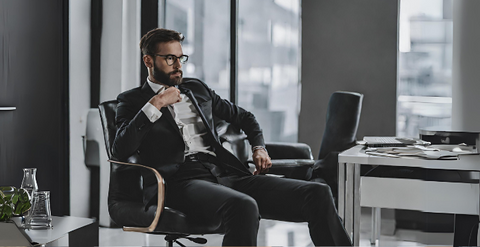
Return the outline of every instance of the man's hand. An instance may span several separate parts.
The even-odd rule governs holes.
[[[256,169],[254,173],[254,175],[257,175],[264,172],[267,172],[268,170],[272,165],[271,159],[270,158],[267,152],[263,149],[258,149],[256,150],[255,150],[252,156]]]
[[[181,101],[180,90],[174,87],[169,87],[169,88],[158,94],[152,97],[149,102],[159,110],[161,110],[161,108]]]

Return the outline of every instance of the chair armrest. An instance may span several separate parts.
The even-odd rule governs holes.
[[[311,176],[311,169],[315,162],[315,160],[309,159],[279,159],[273,160],[272,158],[272,165],[267,172],[261,174],[269,174],[280,175],[287,178],[292,178],[296,179],[309,180]],[[249,163],[253,164],[253,160],[248,160]]]
[[[315,160],[305,159],[282,159],[278,160],[272,160],[272,165],[266,173],[267,174],[283,175],[283,177],[296,179],[307,180],[311,177],[311,168],[314,164]]]
[[[159,172],[155,169],[154,168],[139,164],[124,162],[117,161],[113,160],[108,160],[109,162],[122,165],[142,167],[147,169],[154,173],[156,177],[158,185],[157,208],[155,212],[155,216],[150,226],[146,227],[133,227],[123,226],[123,230],[125,231],[140,232],[153,232],[155,229],[159,221],[160,216],[164,208],[165,186],[163,178]]]
[[[289,143],[273,142],[271,143],[266,143],[266,148],[269,154],[272,159],[309,159],[313,160],[313,157],[310,146],[304,143]]]
[[[266,148],[270,157],[272,162],[272,167],[264,174],[270,174],[281,175],[288,178],[307,180],[311,177],[311,168],[315,162],[312,154],[311,149],[307,144],[301,143],[289,143],[273,142],[271,143],[266,143]],[[250,158],[247,163],[254,163]]]
[[[272,160],[272,168],[279,167],[279,168],[282,167],[288,168],[289,167],[303,167],[301,166],[311,167],[314,165],[315,161],[316,160],[310,159],[274,159],[276,160]]]

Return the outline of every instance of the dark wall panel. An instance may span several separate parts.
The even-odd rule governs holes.
[[[325,125],[328,100],[332,93],[339,90],[348,91],[355,91],[364,94],[363,108],[357,135],[359,139],[366,135],[395,135],[396,121],[397,40],[398,10],[398,1],[394,0],[389,1],[381,0],[343,1],[321,0],[302,0],[302,93],[301,112],[299,118],[299,142],[304,142],[310,144],[314,152],[318,152]]]
[[[40,1],[32,0],[0,0],[0,106],[16,106],[16,111],[0,112],[0,185],[7,185],[20,186],[23,174],[22,167],[38,167],[37,179],[40,190],[51,190],[51,201],[52,213],[56,215],[69,214],[69,203],[68,114],[68,45],[68,1],[56,0],[44,0]]]
[[[158,11],[158,0],[142,0],[141,5],[141,36],[145,35],[149,31],[153,29],[158,27],[159,14]],[[140,58],[141,64],[140,63],[141,71],[141,75],[140,81],[142,85],[145,82],[148,75],[148,71],[143,63],[143,53]]]

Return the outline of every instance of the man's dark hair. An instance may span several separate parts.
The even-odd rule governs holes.
[[[144,56],[145,55],[154,55],[157,51],[157,44],[160,43],[175,41],[181,42],[184,40],[184,36],[180,33],[176,31],[167,29],[160,28],[156,28],[151,30],[142,37],[140,41],[140,48]]]

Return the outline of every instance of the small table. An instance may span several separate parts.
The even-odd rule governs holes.
[[[449,182],[435,182],[404,179],[361,177],[360,172],[361,165],[399,166],[406,167],[414,167],[426,169],[432,169],[470,171],[480,171],[480,155],[462,155],[456,160],[435,160],[404,158],[396,158],[368,155],[363,150],[364,145],[357,145],[339,154],[338,160],[339,164],[338,171],[338,213],[343,220],[347,231],[351,236],[355,246],[359,245],[360,210],[361,206],[405,209],[439,213],[448,213],[474,215],[478,215],[480,202],[479,185]]]
[[[52,228],[42,229],[26,229],[24,230],[26,234],[31,240],[31,241],[42,245],[51,243],[55,241],[62,241],[68,235],[68,243],[60,243],[60,245],[77,246],[99,246],[99,223],[94,219],[85,218],[70,216],[52,216]],[[20,219],[16,217],[12,220],[19,226],[20,224]]]

